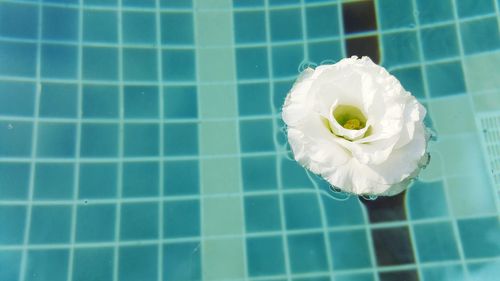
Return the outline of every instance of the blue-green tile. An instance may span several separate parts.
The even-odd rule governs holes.
[[[155,86],[124,86],[124,114],[125,118],[158,118],[159,107],[158,105],[159,101],[158,88]]]
[[[72,211],[71,206],[34,206],[32,209],[30,230],[29,237],[29,242],[32,244],[42,244],[65,243],[70,243],[71,215]]]
[[[284,81],[276,81],[272,84],[274,85],[273,105],[276,112],[281,112],[286,96],[291,89],[295,81],[295,78],[291,78],[290,80]],[[281,129],[284,126],[280,126]]]
[[[372,265],[370,257],[370,252],[368,244],[366,230],[354,230],[352,231],[334,232],[330,233],[330,237],[331,251],[333,259],[333,268],[339,270],[367,268],[371,267]]]
[[[36,44],[31,43],[13,42],[0,41],[0,52],[3,56],[0,56],[0,75],[13,76],[35,77],[36,69],[36,65],[37,49]]]
[[[255,0],[251,1],[245,0],[233,0],[233,6],[236,7],[260,7],[264,6],[264,0]]]
[[[198,125],[195,123],[180,123],[178,124],[168,124],[164,125],[164,154],[168,156],[189,155],[198,155]]]
[[[464,18],[473,16],[477,16],[487,14],[495,14],[494,0],[479,0],[481,1],[473,0],[455,0],[456,4],[457,11],[460,18]]]
[[[18,280],[21,266],[21,259],[22,255],[21,251],[2,251],[0,254],[0,264],[7,264],[10,266],[3,267],[0,270],[0,280]]]
[[[187,50],[164,50],[162,57],[163,80],[168,81],[195,81],[195,55],[194,50]]]
[[[77,99],[78,89],[76,84],[69,84],[43,83],[42,86],[42,90],[40,94],[39,116],[44,117],[54,117],[71,118],[75,118],[77,114]]]
[[[0,163],[0,186],[3,188],[0,188],[0,199],[19,199],[25,199],[28,197],[28,193],[30,178],[30,163]]]
[[[428,83],[430,94],[433,97],[439,97],[456,94],[464,93],[466,92],[463,72],[462,67],[460,62],[448,62],[446,63],[442,63],[430,65],[426,67],[427,71]]]
[[[52,40],[76,41],[78,38],[78,10],[74,9],[57,7],[43,7],[43,17],[42,38]]]
[[[441,59],[449,57],[458,56],[459,52],[457,36],[456,32],[455,25],[445,25],[447,26],[442,26],[422,29],[421,33],[423,53],[426,60],[432,60]]]
[[[140,12],[135,11],[131,12],[123,12],[122,18],[123,24],[123,42],[130,44],[156,44],[156,14],[149,12]]]
[[[271,115],[269,83],[258,83],[256,84],[238,84],[238,108],[240,116],[261,115]]]
[[[371,273],[356,273],[358,274],[340,275],[336,276],[335,279],[335,280],[340,281],[374,281],[374,275]]]
[[[267,0],[269,1],[269,5],[274,6],[285,5],[294,4],[298,4],[300,0]]]
[[[176,13],[170,12],[168,13],[162,13],[161,16],[162,31],[161,36],[161,40],[162,44],[175,45],[192,45],[194,41],[193,30],[193,13]]]
[[[157,281],[158,251],[157,245],[149,245],[147,246],[138,246],[120,247],[119,254],[119,259],[118,280],[127,281],[135,281],[139,280],[144,281]]]
[[[38,7],[34,5],[24,5],[21,3],[14,3],[4,2],[0,4],[0,36],[16,38],[35,39],[37,38],[38,14]]]
[[[430,1],[426,0],[418,0],[416,1],[418,12],[418,17],[421,24],[427,24],[451,20],[453,19],[453,8],[451,0]]]
[[[134,157],[157,156],[159,152],[159,124],[131,124],[126,124],[124,132],[124,152],[125,156]]]
[[[281,160],[281,176],[283,187],[288,188],[299,188],[297,189],[306,188],[311,188],[312,184],[306,172],[306,169],[299,164],[295,161],[283,158]]]
[[[276,165],[276,156],[260,156],[258,157],[244,157],[241,159],[242,163],[242,172],[243,186],[245,191],[272,190],[277,188]]]
[[[277,46],[272,48],[272,54],[273,58],[272,65],[272,69],[274,77],[285,77],[296,76],[298,73],[298,69],[301,63],[304,59],[304,54],[303,45],[291,45],[287,46]]]
[[[343,58],[341,45],[340,41],[332,40],[333,41],[316,42],[312,43],[308,43],[308,50],[309,58],[313,63],[319,64],[324,61],[329,60],[337,61]]]
[[[455,260],[460,259],[458,252],[457,245],[455,240],[451,223],[447,222],[442,223],[420,224],[414,226],[414,233],[420,262],[435,262],[449,260]]]
[[[201,261],[201,248],[199,242],[187,242],[187,243],[165,244],[163,250],[164,255],[163,262],[163,281],[175,281],[179,280],[194,281],[201,280],[201,272],[202,268]]]
[[[149,48],[148,49],[144,48],[143,49],[135,48],[126,48],[123,52],[123,70],[124,80],[129,81],[158,81],[157,70],[157,50]]]
[[[240,122],[240,143],[242,152],[253,152],[274,151],[275,149],[273,137],[273,127],[272,120],[244,120]]]
[[[125,162],[123,165],[123,184],[122,197],[149,197],[158,196],[160,188],[159,183],[159,162]]]
[[[265,196],[246,196],[244,200],[245,218],[246,231],[249,232],[276,231],[281,229],[281,221],[279,201],[277,195],[267,195]]]
[[[40,123],[38,129],[37,156],[42,157],[69,158],[74,157],[75,153],[76,139],[76,125],[71,123]]]
[[[149,8],[154,8],[155,6],[155,0],[122,0],[123,6],[128,7],[133,7],[144,8],[142,7]]]
[[[105,7],[116,6],[118,0],[83,0],[83,4],[86,6],[103,6]]]
[[[65,45],[47,44],[43,44],[41,54],[42,52],[41,69],[41,76],[45,78],[76,78],[77,73],[77,69],[78,49],[76,46]]]
[[[473,21],[461,23],[460,27],[460,31],[462,36],[462,42],[465,54],[471,54],[483,52],[487,51],[491,51],[500,49],[500,33],[496,16],[489,18]]]
[[[197,90],[195,86],[169,86],[164,88],[164,97],[163,101],[164,105],[164,117],[169,118],[198,118],[198,113]]]
[[[480,263],[469,263],[467,266],[468,271],[469,275],[474,279],[471,279],[475,281],[486,280],[493,280],[497,279],[500,273],[500,262],[497,260],[493,260],[489,261]]]
[[[240,12],[234,12],[234,23],[235,43],[249,43],[266,42],[266,28],[265,15],[264,11],[244,11]]]
[[[0,156],[15,157],[23,156],[28,157],[31,153],[32,123],[28,122],[20,122],[0,121]]]
[[[113,204],[100,204],[92,205],[79,205],[77,211],[76,238],[76,242],[98,242],[115,241],[115,232],[116,206]]]
[[[83,41],[88,42],[115,43],[117,43],[118,39],[118,19],[116,11],[100,10],[84,10],[83,15]]]
[[[79,190],[78,198],[82,199],[107,198],[114,198],[117,193],[117,163],[80,163]]]
[[[272,10],[269,12],[270,16],[269,15],[271,38],[272,41],[277,41],[302,40],[302,28],[301,13],[300,9],[286,9],[284,10]]]
[[[57,281],[63,281],[67,280],[67,275],[69,259],[69,249],[48,249],[46,250],[29,250],[27,256],[27,266],[25,276],[25,281],[42,281],[46,280]]]
[[[477,219],[466,219],[457,221],[464,252],[466,258],[480,258],[495,257],[500,255],[500,240],[499,242],[500,234],[500,222],[497,216],[493,217],[489,217]]]
[[[448,209],[446,203],[447,202],[443,183],[440,181],[426,183],[424,182],[418,181],[408,190],[407,200],[409,215],[413,220],[435,218],[448,216]],[[428,196],[431,192],[434,196]]]
[[[191,8],[193,4],[192,5],[192,0],[160,0],[160,5],[161,7],[176,8]]]
[[[414,63],[419,61],[419,54],[417,36],[417,32],[404,32],[402,33],[395,33],[383,35],[382,41],[383,47],[383,59],[384,65],[388,66],[388,67],[397,65]]]
[[[320,233],[316,234],[310,234],[292,235],[288,236],[288,244],[290,259],[291,273],[303,273],[319,271],[328,271],[326,250],[325,249],[324,235]]]
[[[0,233],[0,245],[18,245],[23,243],[23,240],[25,229],[24,229],[27,211],[25,206],[0,206],[0,223],[3,227]],[[2,270],[0,270],[0,277],[2,274]]]
[[[250,277],[259,276],[265,276],[283,274],[285,273],[285,265],[284,256],[283,241],[281,236],[275,236],[271,237],[247,238],[246,243],[247,252],[248,270]]]
[[[70,199],[73,197],[74,187],[74,164],[70,163],[37,163],[35,171],[34,192],[33,196],[36,199],[48,199],[52,200],[63,199]]]
[[[74,281],[87,280],[113,280],[114,248],[90,248],[88,249],[82,248],[75,250],[73,264],[74,262],[72,275]]]
[[[319,203],[317,198],[315,194],[311,193],[309,194],[285,194],[284,199],[285,217],[287,229],[298,229],[317,228],[321,227],[321,215],[319,207]]]
[[[83,85],[82,110],[82,116],[85,118],[113,118],[118,117],[118,94],[119,90],[117,86],[97,85]]]
[[[119,124],[86,123],[81,125],[81,139],[80,156],[92,158],[95,157],[116,157],[118,154],[119,130]]]
[[[422,71],[420,66],[415,67],[405,68],[392,71],[391,70],[391,74],[395,76],[401,83],[404,88],[416,97],[420,99],[425,97],[425,92],[423,84]]]
[[[164,221],[163,223],[164,229],[163,233],[165,238],[187,237],[200,236],[200,200],[184,200],[182,201],[168,201],[164,203],[164,213],[163,217]]]
[[[158,239],[158,211],[159,207],[157,202],[149,202],[147,203],[132,203],[122,204],[121,211],[120,240],[135,240]]]
[[[328,6],[309,7],[306,9],[307,27],[307,38],[322,38],[327,37],[338,36],[339,34],[338,5],[330,5]]]
[[[337,200],[325,195],[322,195],[322,198],[325,210],[326,218],[329,226],[339,226],[360,225],[366,223],[364,218],[361,204],[356,196],[352,196],[348,199],[343,201]],[[335,214],[350,214],[347,216],[340,216]]]
[[[246,79],[265,78],[269,76],[268,67],[268,60],[267,49],[263,47],[255,47],[251,48],[237,48],[236,53],[237,77],[240,79]]]
[[[430,267],[421,269],[421,275],[422,281],[441,281],[445,280],[464,281],[466,280],[465,277],[462,266],[460,265],[449,265],[451,266]]]
[[[83,63],[82,74],[84,79],[91,80],[116,80],[118,77],[118,49],[116,48],[87,47],[83,47]]]
[[[182,161],[168,161],[164,163],[164,191],[166,195],[190,195],[199,194],[199,162],[195,160],[184,160]]]
[[[21,82],[7,81],[0,81],[0,115],[21,116],[33,116],[34,111],[35,95],[36,87],[34,83]],[[17,106],[12,106],[13,103]]]
[[[405,27],[411,26],[415,24],[413,13],[414,10],[412,4],[412,0],[386,0],[382,1],[378,1],[378,17],[380,22],[381,28],[385,30],[390,29]]]

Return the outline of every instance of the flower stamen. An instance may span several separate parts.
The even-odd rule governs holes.
[[[359,119],[353,118],[355,119],[350,119],[343,124],[343,127],[350,130],[357,130],[362,129],[361,122]]]

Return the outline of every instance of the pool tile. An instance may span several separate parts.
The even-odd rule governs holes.
[[[453,19],[453,8],[451,0],[432,1],[424,0],[417,0],[416,2],[418,11],[418,15],[420,24],[428,24],[451,20]]]
[[[298,4],[299,2],[299,0],[267,0],[269,1],[269,5],[272,6],[288,5],[293,4]]]
[[[500,263],[498,260],[493,260],[489,261],[480,263],[471,263],[467,265],[467,268],[469,272],[469,276],[471,276],[477,280],[493,280],[497,278],[499,273]]]
[[[270,94],[269,83],[254,83],[250,84],[238,84],[238,108],[239,116],[266,115],[271,115],[270,100]]]
[[[156,14],[149,12],[138,12],[136,11],[132,12],[124,11],[122,15],[123,29],[123,42],[129,44],[156,44]]]
[[[84,6],[98,6],[109,7],[116,6],[118,0],[83,0],[84,4]]]
[[[400,28],[404,26],[408,27],[412,27],[415,23],[413,13],[413,8],[411,0],[386,0],[377,2],[378,6],[378,16],[380,23],[382,29],[385,30],[389,29]]]
[[[114,157],[118,156],[119,130],[119,124],[88,123],[81,124],[81,139],[80,156],[89,158],[98,157]]]
[[[81,249],[76,249],[74,255],[73,267],[73,271],[72,275],[74,280],[110,280],[113,278],[114,248],[91,248],[87,249],[83,248]],[[93,270],[88,270],[91,268]]]
[[[79,191],[78,198],[82,199],[105,198],[115,198],[117,191],[117,163],[86,163],[84,164],[80,164]]]
[[[78,205],[77,212],[76,235],[75,240],[78,242],[109,242],[115,240],[115,232],[116,206],[113,204],[98,204],[94,205],[88,204],[90,205]]]
[[[176,50],[172,49],[164,50],[163,49],[162,58],[163,81],[194,81],[196,72],[195,65],[195,54],[194,50],[188,49],[180,49]]]
[[[241,158],[243,185],[245,191],[270,190],[277,189],[276,166],[276,156],[259,156],[257,157],[243,157]]]
[[[174,281],[179,280],[194,281],[201,280],[201,248],[199,242],[188,242],[184,243],[167,244],[163,246],[163,281]]]
[[[200,155],[220,155],[237,154],[238,152],[237,123],[233,121],[219,121],[215,122],[205,122],[200,125]]]
[[[273,41],[281,41],[298,40],[302,39],[302,32],[301,13],[300,9],[288,9],[284,10],[270,10],[269,15],[271,39]]]
[[[0,253],[0,264],[8,264],[9,266],[5,268],[4,267],[0,273],[0,279],[3,280],[18,280],[21,266],[21,255],[22,255],[21,251],[3,251],[1,252]]]
[[[300,65],[304,59],[304,50],[303,45],[294,45],[278,46],[272,47],[272,54],[273,58],[272,63],[272,72],[275,78],[282,77],[296,76]]]
[[[15,76],[34,77],[36,74],[36,64],[37,51],[36,44],[31,43],[13,42],[0,41],[0,53],[4,54],[0,58],[0,75]]]
[[[149,281],[156,281],[158,272],[157,268],[158,264],[157,260],[158,258],[158,245],[149,245],[147,246],[126,246],[120,247],[118,261],[119,265],[118,272],[118,279],[124,281],[134,281],[138,280]]]
[[[325,61],[337,61],[343,58],[341,45],[340,41],[336,40],[320,42],[314,42],[308,43],[308,51],[310,60],[315,63],[319,64]]]
[[[160,188],[159,175],[159,162],[125,162],[123,165],[123,179],[122,196],[131,198],[144,197],[151,197],[158,196]]]
[[[233,6],[236,7],[260,7],[264,6],[264,0],[256,0],[252,1],[244,0],[233,0]]]
[[[478,20],[465,22],[460,24],[460,29],[464,51],[466,55],[490,51],[496,50],[500,49],[500,33],[496,17],[491,17]]]
[[[59,281],[63,281],[67,280],[67,275],[69,259],[69,249],[45,249],[43,250],[29,250],[27,254],[27,266],[25,275],[26,277],[25,281],[39,281],[44,280]]]
[[[37,163],[35,167],[34,193],[33,196],[36,199],[55,200],[66,199],[70,199],[73,197],[74,189],[74,164],[70,163]]]
[[[362,32],[374,30],[377,28],[375,12],[374,1],[357,1],[355,2],[350,2],[342,4],[343,24],[344,28],[344,32],[348,34],[351,33]]]
[[[43,6],[43,11],[42,13],[43,17],[42,38],[45,39],[53,40],[76,41],[78,34],[78,11],[79,10],[75,9],[56,7]]]
[[[476,128],[474,112],[468,95],[455,95],[440,99],[433,99],[428,102],[428,107],[429,115],[432,115],[433,128],[440,134],[455,134],[469,132],[469,133],[476,132]],[[446,162],[446,167],[456,163]],[[441,82],[435,81],[436,84]]]
[[[266,20],[264,11],[243,11],[241,12],[234,12],[234,23],[235,43],[251,43],[266,42]]]
[[[237,107],[236,86],[229,84],[217,83],[215,84],[200,85],[198,88],[198,102],[200,117],[203,118],[235,118],[238,116]]]
[[[321,215],[319,207],[319,203],[315,194],[285,194],[284,199],[285,217],[287,229],[296,229],[321,228]]]
[[[459,260],[460,258],[452,226],[450,222],[445,222],[441,223],[418,224],[414,226],[414,230],[417,249],[418,249],[419,262],[435,262],[453,260]]]
[[[164,163],[164,193],[167,195],[192,195],[199,194],[199,187],[200,183],[199,176],[199,162],[196,160],[181,160],[177,161],[168,161]]]
[[[373,274],[369,273],[357,273],[359,274],[340,275],[336,276],[335,280],[340,281],[374,281],[374,277]]]
[[[74,157],[75,153],[76,139],[76,124],[70,123],[40,123],[38,127],[37,157],[69,158]]]
[[[76,46],[72,46],[51,44],[42,44],[42,48],[41,53],[42,53],[41,70],[41,76],[45,78],[76,78],[77,74],[77,62],[78,50]]]
[[[176,124],[164,124],[164,154],[168,156],[191,155],[198,155],[198,125],[195,123],[180,123]]]
[[[233,49],[228,47],[215,47],[211,48],[202,48],[197,50],[198,62],[198,73],[197,73],[199,81],[204,82],[208,81],[212,84],[216,84],[213,82],[226,82],[235,80],[235,73],[234,58]]]
[[[0,186],[3,186],[0,190],[0,199],[4,200],[9,199],[13,200],[18,199],[18,200],[27,199],[28,195],[28,191],[30,182],[30,163],[0,163]]]
[[[307,38],[315,38],[334,37],[339,35],[338,5],[327,5],[329,6],[310,7],[306,8],[307,30]]]
[[[421,269],[421,275],[422,281],[437,281],[448,280],[465,281],[465,275],[463,269],[461,265],[452,265],[448,266],[444,266],[424,268]]]
[[[158,105],[159,101],[158,88],[155,86],[124,86],[124,114],[125,118],[157,118],[158,116],[159,107]]]
[[[201,160],[201,181],[203,182],[203,186],[202,194],[216,194],[235,193],[241,191],[241,174],[240,159],[237,157],[223,157],[219,158],[210,158]]]
[[[460,18],[465,18],[474,16],[478,16],[486,14],[491,14],[495,13],[494,0],[484,0],[480,1],[470,0],[455,0],[456,6],[457,11]]]
[[[284,188],[297,189],[308,188],[312,188],[312,184],[307,174],[307,170],[295,161],[285,158],[281,158],[281,177],[282,183]]]
[[[125,81],[158,81],[157,69],[157,65],[158,61],[157,56],[157,50],[153,49],[129,48],[124,48],[123,53],[123,76]]]
[[[245,274],[245,256],[243,250],[244,241],[240,238],[235,238],[233,239],[209,240],[203,243],[202,252],[203,265],[202,272],[203,280],[234,280],[244,278]]]
[[[295,274],[298,273],[304,273],[318,271],[324,271],[328,270],[326,250],[323,234],[302,234],[298,235],[292,235],[288,236],[288,244],[290,259],[291,272]]]
[[[83,47],[82,56],[83,63],[82,70],[83,79],[92,80],[114,80],[118,79],[118,48],[85,47]]]
[[[390,67],[403,64],[407,64],[414,63],[419,61],[419,56],[417,34],[416,32],[405,32],[401,33],[393,33],[382,36],[383,52],[383,64]]]
[[[273,138],[273,129],[274,131],[272,120],[268,119],[262,120],[244,120],[240,121],[240,144],[242,152],[256,152],[273,151],[275,150],[275,146]]]
[[[426,60],[444,59],[443,58],[458,56],[459,54],[458,42],[457,37],[455,25],[447,25],[443,26],[422,29],[421,33],[423,53]]]
[[[117,118],[119,114],[118,111],[118,94],[119,90],[118,86],[104,85],[92,85],[88,84],[83,86],[82,109],[82,116],[85,118]]]
[[[233,21],[233,12],[229,10],[221,10],[201,11],[201,10],[196,13],[197,33],[196,35],[197,45],[202,47],[229,46],[233,46],[235,40],[233,34],[236,24]]]
[[[428,182],[416,181],[414,185],[409,190],[407,196],[407,201],[409,216],[414,220],[436,218],[441,217],[445,217],[449,215],[447,206],[445,202],[447,201],[444,187],[442,181]],[[428,196],[431,192],[434,196]]]
[[[266,276],[284,274],[285,272],[285,266],[283,244],[282,236],[272,236],[270,237],[247,238],[246,243],[247,253],[248,271],[250,276]]]
[[[245,196],[244,200],[245,208],[245,212],[246,232],[277,231],[281,229],[281,218],[280,211],[279,200],[278,196],[274,195],[267,195],[263,196]]]
[[[456,217],[474,216],[495,213],[496,211],[494,196],[494,192],[491,188],[487,176],[486,168],[482,162],[482,172],[470,176],[452,177],[448,179],[448,191],[452,209],[453,212]]]
[[[98,10],[84,10],[83,15],[83,41],[87,42],[104,43],[118,43],[118,19],[116,11],[110,11],[106,10],[102,11]]]
[[[200,235],[200,200],[184,200],[182,201],[168,201],[164,203],[163,213],[163,232],[165,238],[171,238],[194,237]]]
[[[203,199],[202,220],[203,221],[202,230],[203,235],[207,236],[216,235],[234,235],[242,233],[244,226],[243,209],[241,199],[237,197],[221,197],[219,198],[207,198]]]
[[[488,217],[473,219],[458,220],[458,227],[465,257],[470,259],[475,258],[483,258],[496,257],[500,255],[500,223],[498,217],[494,216],[495,217]]]
[[[27,157],[31,154],[32,122],[22,122],[0,121],[0,156],[15,157]]]
[[[236,48],[237,75],[238,79],[248,79],[267,78],[269,74],[268,67],[268,60],[267,49],[264,47],[251,47],[249,48]]]
[[[401,83],[403,87],[418,99],[422,99],[425,98],[425,92],[423,82],[421,66],[416,67],[412,67],[399,69],[391,71],[391,74],[395,76]]]
[[[376,63],[380,63],[380,58],[381,56],[379,48],[379,41],[378,36],[364,36],[362,37],[348,38],[345,43],[346,47],[346,51],[347,57],[356,56],[360,57],[364,56],[368,56],[372,61]],[[406,55],[411,57],[412,52],[408,52],[410,53]]]
[[[169,118],[198,118],[197,86],[168,86],[164,88],[163,109],[164,107],[164,117]]]
[[[372,266],[369,247],[367,239],[368,238],[366,230],[354,230],[352,231],[334,232],[330,233],[330,250],[332,254],[333,262],[333,268],[337,270],[342,270],[368,268]]]
[[[34,112],[35,95],[36,91],[36,87],[34,83],[21,82],[7,81],[0,81],[0,115],[21,116],[33,116]],[[15,104],[17,106],[11,106],[11,104]]]
[[[404,264],[410,264],[414,263],[414,257],[408,227],[385,228],[377,229],[372,229],[372,235],[378,266],[401,265]],[[402,280],[401,278],[396,280]]]
[[[497,67],[500,63],[500,52],[495,53],[486,53],[482,55],[471,56],[464,59],[464,66],[467,70],[465,74],[467,89],[470,93],[475,94],[482,92],[490,92],[496,97],[494,93],[495,89],[500,89],[500,72],[496,71]],[[490,104],[496,105],[497,100],[492,99]],[[492,111],[493,111],[500,107],[493,106]],[[475,102],[476,106],[479,103]]]
[[[32,5],[24,5],[21,3],[14,3],[5,2],[0,4],[0,35],[5,37],[29,39],[37,39],[38,11],[39,7]]]
[[[135,240],[158,239],[158,209],[159,207],[157,202],[149,202],[147,203],[130,203],[122,204],[121,209],[120,239],[123,241],[130,240]]]
[[[161,40],[162,44],[175,45],[192,45],[194,41],[193,34],[193,13],[178,13],[168,12],[166,13],[161,13],[161,23],[162,27],[161,32]]]
[[[29,237],[29,243],[34,244],[47,244],[70,243],[71,217],[71,206],[35,206],[32,208],[31,223]]]
[[[451,62],[439,63],[426,66],[427,75],[430,94],[433,97],[440,97],[457,94],[464,93],[466,92],[464,77],[463,71],[460,62],[456,61],[457,62]]]
[[[159,151],[159,124],[139,124],[131,123],[129,124],[125,124],[124,129],[124,155],[130,157],[138,157],[153,156],[157,156]]]
[[[327,221],[329,226],[340,226],[361,225],[366,223],[364,217],[362,207],[357,197],[352,196],[345,200],[344,201],[334,200],[330,197],[325,195],[322,195],[323,202]],[[347,213],[350,215],[348,216],[339,216],[334,214]]]
[[[77,84],[42,83],[42,91],[40,92],[39,103],[40,101],[39,110],[39,116],[44,117],[50,117],[73,118],[77,117],[77,107],[78,89]]]
[[[406,216],[405,203],[406,192],[403,192],[396,195],[389,197],[380,197],[375,200],[368,200],[364,198],[359,198],[360,202],[364,205],[367,211],[370,222],[374,223],[383,222],[398,221],[402,221],[406,220]]]
[[[391,272],[393,271],[379,273],[380,281],[399,281],[403,280],[408,281],[419,281],[418,272],[415,270],[405,270],[401,271],[397,271]]]
[[[0,232],[0,245],[18,245],[23,243],[23,239],[25,230],[25,223],[27,211],[27,208],[23,206],[0,206],[0,225],[4,226],[2,232]],[[2,271],[0,271],[0,276],[2,276]]]

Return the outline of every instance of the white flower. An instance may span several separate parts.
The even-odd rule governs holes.
[[[382,67],[375,64],[367,57],[358,58],[354,56],[332,65],[320,65],[316,69],[308,68],[303,71],[286,98],[282,114],[283,119],[287,126],[288,140],[294,155],[295,160],[314,173],[321,175],[332,185],[346,192],[362,195],[394,195],[406,189],[412,180],[428,162],[429,157],[426,151],[429,136],[423,122],[426,112],[425,108],[408,92],[403,88],[399,81]]]

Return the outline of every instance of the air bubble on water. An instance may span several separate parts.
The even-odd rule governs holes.
[[[379,197],[376,195],[363,195],[359,196],[366,200],[369,201],[373,201],[377,199]]]
[[[336,61],[331,59],[327,59],[322,61],[321,61],[320,65],[335,64],[336,62]]]
[[[86,206],[88,204],[88,200],[84,200],[83,202]]]
[[[301,73],[306,69],[308,68],[312,68],[314,69],[317,65],[317,64],[310,62],[305,61],[301,63],[298,67],[298,72]]]

